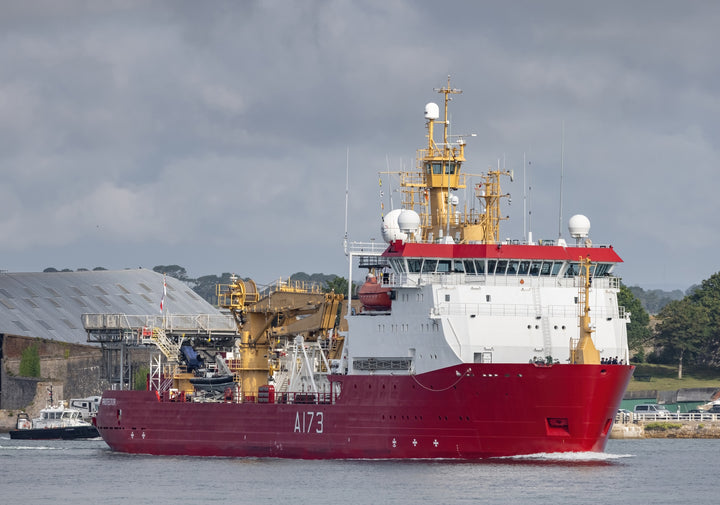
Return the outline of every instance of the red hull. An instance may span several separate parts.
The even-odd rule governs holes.
[[[466,364],[416,376],[334,376],[333,381],[342,383],[342,392],[332,404],[184,403],[159,400],[155,392],[108,391],[104,394],[96,421],[99,433],[112,449],[121,452],[171,455],[304,458],[309,459],[366,458],[382,459],[425,458],[473,459],[547,452],[568,452],[603,451],[613,419],[634,367],[617,365]]]

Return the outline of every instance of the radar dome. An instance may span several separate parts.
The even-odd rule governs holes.
[[[381,230],[383,240],[388,243],[398,240],[406,241],[407,237],[407,234],[402,232],[398,223],[398,219],[403,210],[404,209],[396,209],[389,212],[383,219]]]
[[[578,214],[571,217],[569,220],[568,228],[571,236],[576,239],[583,238],[587,237],[589,233],[590,227],[590,221],[586,216]]]
[[[435,120],[439,118],[439,106],[436,104],[431,102],[426,104],[425,109],[425,119]]]
[[[412,237],[414,235],[419,233],[421,220],[417,212],[413,211],[414,210],[403,209],[399,215],[397,220],[400,231],[408,237]]]

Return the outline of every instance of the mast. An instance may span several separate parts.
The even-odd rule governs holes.
[[[582,275],[583,285],[580,289],[578,297],[580,336],[575,346],[571,345],[571,364],[600,364],[600,354],[592,340],[592,334],[594,331],[591,327],[590,309],[589,300],[589,293],[591,284],[590,269],[592,263],[589,255],[585,258],[580,257],[580,262],[581,268],[584,268],[584,274]]]

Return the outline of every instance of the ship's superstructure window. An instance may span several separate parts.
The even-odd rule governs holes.
[[[441,175],[443,172],[443,162],[434,162],[426,164],[426,170],[434,175]],[[455,174],[456,170],[458,164],[454,162],[446,162],[444,172],[446,174]]]
[[[571,262],[568,266],[565,271],[564,276],[567,277],[573,277],[579,275],[580,273],[579,263],[575,262]]]
[[[390,261],[393,270],[398,273],[402,274],[407,272],[406,264],[404,258],[399,258],[401,259],[394,259]]]
[[[392,268],[399,273],[439,273],[443,274],[456,273],[463,273],[474,276],[487,274],[498,276],[558,276],[561,272],[564,277],[573,277],[581,275],[579,262],[572,262],[545,260],[499,259],[459,259],[455,260],[445,259],[435,259],[407,258],[407,263],[404,258],[391,260]],[[590,276],[597,277],[610,275],[613,265],[612,263],[598,263],[591,266]]]
[[[425,259],[422,266],[422,270],[420,270],[424,273],[434,273],[437,263],[438,259]]]
[[[464,260],[464,266],[466,274],[471,275],[476,275],[475,264],[476,263],[472,260]]]

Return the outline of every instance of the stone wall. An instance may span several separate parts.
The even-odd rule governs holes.
[[[101,394],[110,385],[103,377],[102,350],[97,346],[71,344],[44,339],[4,335],[2,342],[2,360],[0,374],[0,409],[22,409],[35,402],[36,389],[35,385],[43,381],[49,381],[62,385],[61,396],[55,388],[55,400],[64,400]],[[19,371],[22,351],[32,345],[37,345],[40,359],[40,378],[20,377]],[[40,400],[45,401],[44,395]]]

